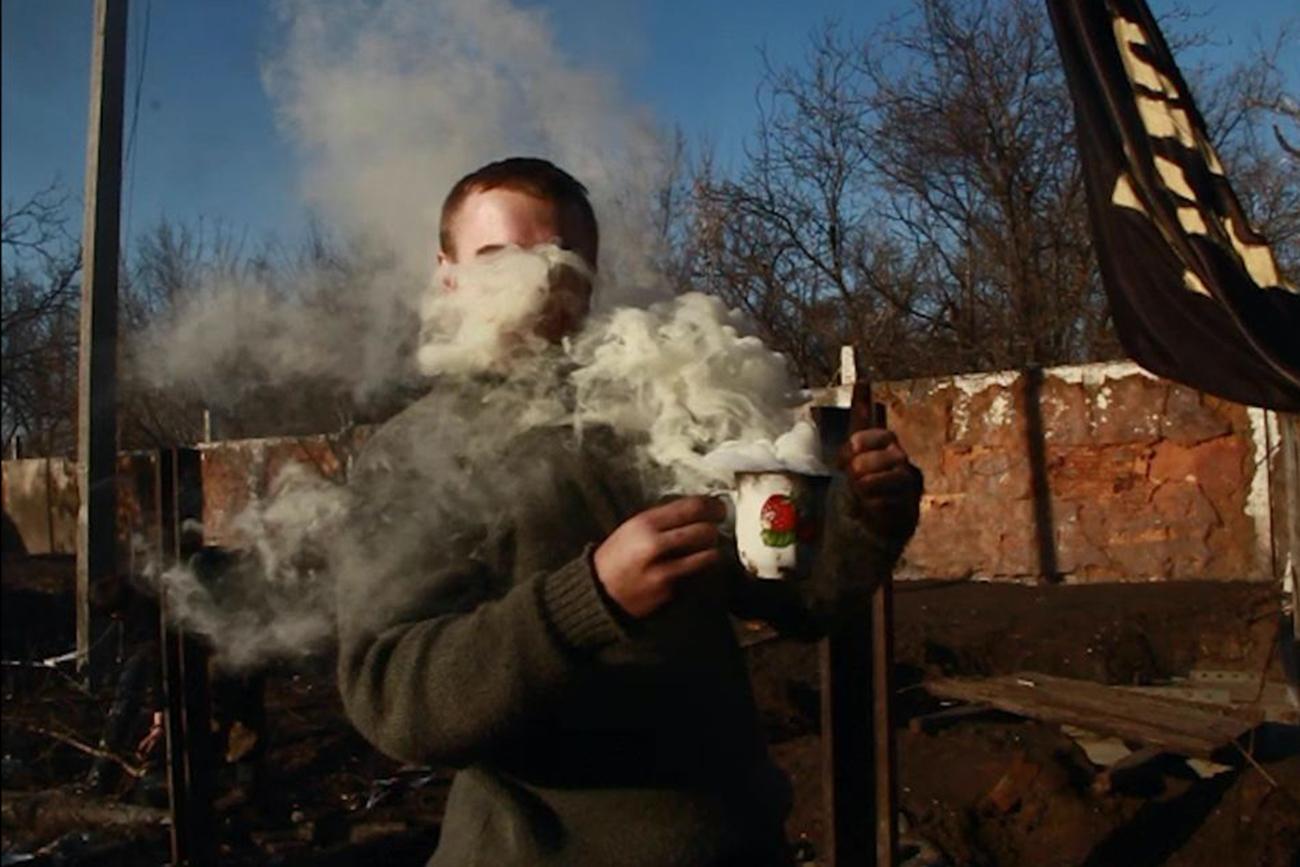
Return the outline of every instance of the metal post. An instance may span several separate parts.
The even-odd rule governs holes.
[[[894,615],[892,575],[885,575],[872,593],[871,608],[873,726],[876,793],[875,803],[877,864],[890,867],[898,861],[898,792],[896,747],[894,733]],[[888,426],[884,404],[873,404],[873,426],[883,428]]]
[[[122,138],[127,16],[127,0],[97,0],[94,14],[82,247],[83,278],[80,314],[78,402],[78,466],[80,501],[77,544],[77,614],[76,633],[79,669],[92,685],[102,680],[107,664],[107,645],[100,641],[101,625],[92,622],[91,589],[115,570],[116,359]]]
[[[172,864],[202,867],[215,863],[214,768],[208,653],[205,646],[170,623],[168,594],[165,581],[160,596],[163,683],[165,698],[169,795],[171,811]],[[163,449],[158,454],[157,495],[160,545],[166,565],[185,565],[202,541],[193,528],[201,524],[202,500],[200,453],[193,449]]]
[[[842,612],[847,627],[836,631],[820,642],[823,798],[828,830],[825,863],[834,867],[877,865],[877,788],[874,782],[875,715],[873,710],[874,672],[871,658],[874,628],[868,607],[857,600],[850,611]]]
[[[892,576],[883,575],[869,602],[854,600],[850,611],[840,612],[843,625],[820,644],[823,798],[828,827],[825,863],[838,867],[895,864],[897,850],[897,782],[892,703],[893,683],[893,623]],[[842,350],[841,375],[842,395],[853,394],[857,368],[851,346]],[[885,426],[884,406],[871,401],[869,386],[857,389],[857,399],[865,399],[870,407],[873,426]]]
[[[1023,371],[1026,449],[1029,462],[1036,546],[1038,555],[1038,581],[1058,585],[1062,580],[1057,554],[1055,526],[1047,459],[1046,436],[1043,418],[1041,397],[1044,375],[1042,367],[1032,366]]]
[[[1300,657],[1294,643],[1300,641],[1300,415],[1283,414],[1279,413],[1278,418],[1282,442],[1283,486],[1286,520],[1286,555],[1282,564],[1283,582],[1290,585],[1292,625],[1293,657]]]

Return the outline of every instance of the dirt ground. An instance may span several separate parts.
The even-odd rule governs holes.
[[[1295,864],[1300,857],[1300,733],[1284,730],[1291,747],[1204,779],[1177,756],[1163,756],[1119,792],[1101,793],[1092,786],[1099,770],[1062,727],[1005,714],[974,715],[928,733],[912,732],[907,721],[941,707],[920,685],[924,675],[988,675],[1029,670],[1114,684],[1156,683],[1201,667],[1282,678],[1273,648],[1279,602],[1271,586],[1219,583],[1045,587],[929,582],[900,584],[896,593],[899,793],[910,836],[929,845],[932,857],[915,856],[912,865],[1176,865],[1182,867]],[[234,865],[421,864],[432,850],[450,775],[445,769],[403,767],[373,751],[345,722],[332,682],[330,659],[266,672],[266,749],[251,779],[246,765],[224,764],[218,777],[219,862]],[[168,849],[160,751],[122,756],[142,777],[116,771],[98,795],[85,783],[94,761],[83,749],[97,743],[112,691],[88,694],[58,669],[5,667],[3,721],[3,863],[103,865],[164,863]],[[815,646],[774,639],[748,647],[754,683],[774,755],[795,781],[796,805],[787,829],[806,863],[816,863],[821,837],[818,664]],[[40,659],[69,650],[72,643],[71,573],[68,561],[36,560],[4,563],[4,659]],[[148,709],[139,713],[130,744],[143,738],[150,723]]]
[[[910,732],[907,720],[941,707],[918,686],[924,675],[977,676],[1033,671],[1112,684],[1158,683],[1198,668],[1244,672],[1280,681],[1282,674],[1274,655],[1278,601],[1273,588],[1246,584],[1206,583],[1033,587],[971,583],[900,583],[895,594],[900,802],[913,831],[957,865],[1199,865],[1293,865],[1300,854],[1300,732],[1293,728],[1279,734],[1292,748],[1261,764],[1276,786],[1249,764],[1204,780],[1177,756],[1162,757],[1128,790],[1105,795],[1092,790],[1099,769],[1060,727],[1001,713],[972,717],[929,734]],[[775,756],[796,783],[796,808],[787,826],[791,839],[822,839],[820,747],[817,736],[816,648],[775,641],[750,648],[756,692],[766,716]],[[999,807],[990,793],[1010,783],[1018,798]]]

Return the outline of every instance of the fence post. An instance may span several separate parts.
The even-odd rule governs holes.
[[[171,862],[178,867],[207,867],[215,862],[214,761],[207,648],[193,636],[186,635],[182,627],[173,624],[166,581],[160,584],[159,600],[169,800],[171,812]],[[159,528],[159,544],[164,566],[184,566],[201,546],[202,505],[201,454],[193,448],[162,449],[158,455],[156,493]]]
[[[823,800],[828,829],[824,863],[838,867],[862,865],[892,867],[897,855],[897,783],[893,715],[893,621],[892,576],[884,575],[868,602],[855,600],[850,611],[841,612],[842,626],[820,642],[822,778]],[[856,365],[852,347],[842,348],[840,403],[847,403],[856,379]],[[883,405],[871,403],[873,425],[883,427],[886,422]]]

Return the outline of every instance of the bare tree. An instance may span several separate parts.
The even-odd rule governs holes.
[[[851,341],[861,348],[872,376],[893,377],[1077,362],[1120,355],[1094,261],[1068,90],[1045,11],[1031,0],[916,0],[911,12],[861,39],[830,23],[813,37],[803,64],[778,69],[769,64],[758,94],[761,112],[743,168],[726,177],[705,160],[696,171],[690,282],[747,311],[811,382],[829,374],[836,344]],[[1210,76],[1199,97],[1235,181],[1265,234],[1275,240],[1284,265],[1293,257],[1298,226],[1296,163],[1277,147],[1267,122],[1295,104],[1282,91],[1278,47]],[[1185,47],[1199,35],[1176,30],[1171,41]],[[1187,16],[1175,15],[1165,26],[1181,28]]]
[[[31,451],[47,454],[68,453],[74,446],[76,394],[80,248],[75,236],[67,231],[67,195],[54,183],[17,205],[6,203],[0,223],[3,263],[0,303],[0,362],[3,366],[2,389],[2,427],[4,448],[8,450],[16,438],[23,437]]]
[[[835,343],[873,337],[873,295],[861,291],[869,243],[869,179],[865,170],[869,106],[851,50],[828,28],[811,48],[806,70],[769,69],[759,92],[760,119],[742,171],[734,178],[720,177],[707,159],[696,173],[693,230],[696,252],[692,276],[695,287],[714,293],[751,316],[769,341],[781,347],[807,379],[826,378]]]
[[[312,230],[299,248],[291,251],[273,242],[253,247],[220,223],[181,224],[162,219],[136,239],[123,280],[121,381],[119,397],[122,447],[139,448],[198,442],[205,436],[205,419],[212,418],[216,437],[248,437],[328,431],[340,426],[334,396],[324,392],[325,382],[277,380],[233,347],[229,353],[210,353],[209,362],[216,367],[204,388],[172,376],[173,360],[167,354],[185,349],[173,341],[160,343],[154,338],[193,316],[206,295],[235,294],[256,286],[286,298],[286,315],[298,304],[304,311],[332,303],[326,294],[303,291],[304,285],[321,279],[321,273],[345,267],[345,258],[320,232]],[[232,332],[257,324],[233,321],[238,307],[232,304],[212,327]]]
[[[814,37],[804,66],[769,70],[760,89],[761,115],[745,169],[733,180],[700,175],[700,232],[712,239],[700,283],[749,311],[810,379],[827,375],[836,343],[852,342],[862,347],[873,375],[894,376],[1075,360],[1103,341],[1104,304],[1089,255],[1082,185],[1072,146],[1072,117],[1050,31],[1040,9],[1020,1],[967,7],[941,0],[921,0],[912,19],[895,20],[869,39],[853,40],[830,24]]]
[[[1206,120],[1235,189],[1257,230],[1270,240],[1282,271],[1294,281],[1300,279],[1300,97],[1288,92],[1283,60],[1300,54],[1300,19],[1292,19],[1277,30],[1270,39],[1255,46],[1248,58],[1216,79],[1200,73],[1193,85]]]

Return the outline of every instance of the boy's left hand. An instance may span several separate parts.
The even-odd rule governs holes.
[[[906,540],[915,532],[919,518],[919,507],[923,484],[920,471],[911,464],[906,453],[893,433],[887,429],[870,427],[870,406],[864,391],[855,390],[849,438],[839,455],[839,466],[846,476],[858,507],[858,515],[863,522],[891,539]]]

